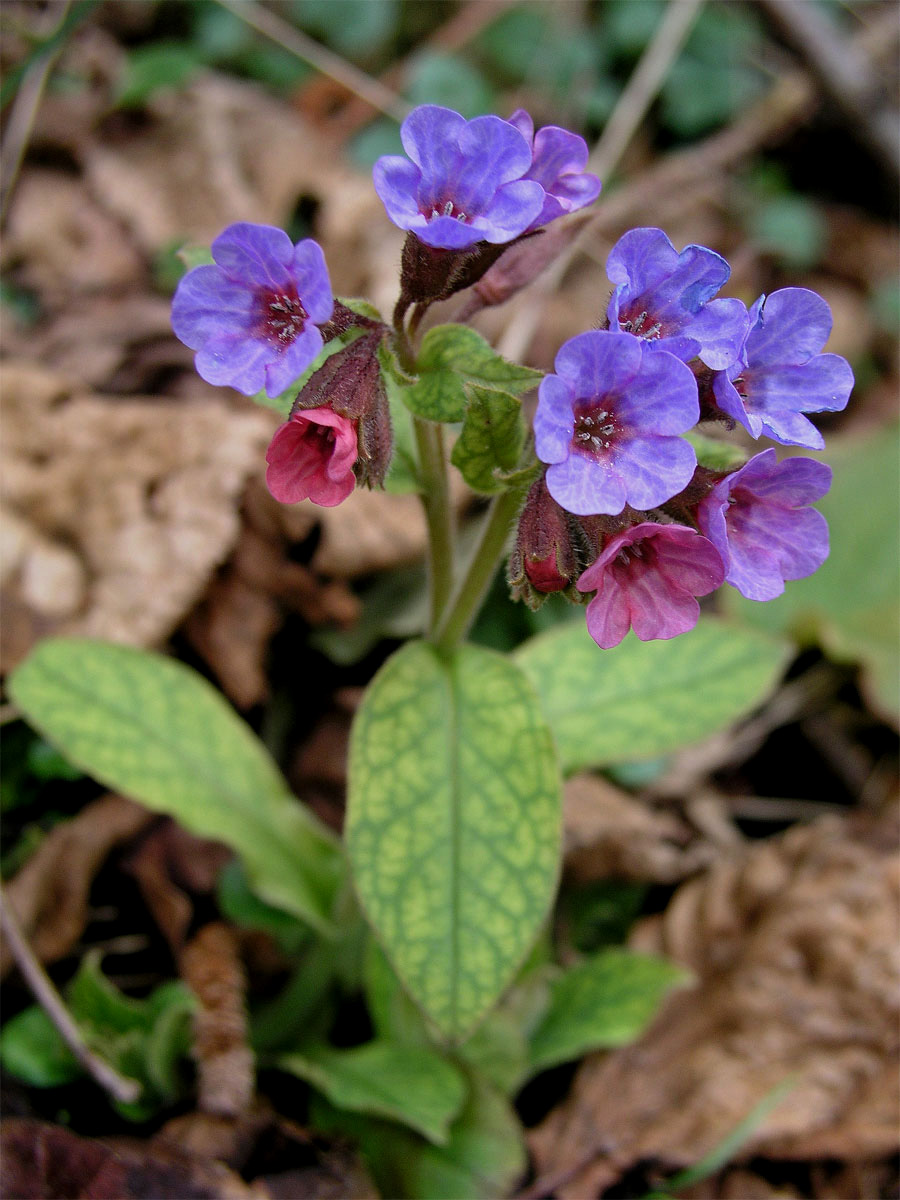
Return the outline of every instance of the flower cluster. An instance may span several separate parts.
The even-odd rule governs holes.
[[[608,255],[607,272],[613,286],[601,328],[578,334],[563,344],[540,386],[534,422],[535,465],[520,464],[520,480],[539,470],[523,505],[508,574],[514,594],[536,607],[552,591],[585,602],[588,630],[601,647],[615,646],[631,628],[641,640],[673,637],[695,625],[701,598],[726,581],[751,600],[769,600],[820,566],[829,552],[827,523],[811,506],[829,490],[830,469],[805,457],[780,460],[770,447],[731,471],[711,469],[686,435],[705,419],[789,446],[821,449],[824,438],[806,414],[843,410],[854,382],[846,360],[825,350],[832,314],[823,298],[803,288],[783,288],[746,306],[720,294],[731,273],[725,258],[700,244],[677,251],[662,229],[636,228],[625,234]],[[339,505],[357,485],[382,486],[391,457],[392,436],[384,373],[390,360],[408,384],[416,366],[410,338],[429,304],[483,283],[476,309],[527,283],[556,243],[543,227],[594,202],[602,186],[588,166],[588,147],[580,136],[553,125],[536,130],[527,112],[470,119],[435,104],[411,112],[400,129],[405,156],[383,156],[374,167],[374,186],[392,221],[407,232],[393,326],[334,299],[322,249],[311,238],[294,243],[281,229],[246,223],[231,224],[211,245],[212,263],[189,271],[175,293],[172,316],[175,333],[192,350],[202,379],[283,402],[285,391],[297,387],[288,419],[275,433],[267,454],[269,491],[281,501]],[[518,242],[498,287],[499,257]]]
[[[785,581],[811,575],[828,555],[828,530],[823,516],[808,506],[825,495],[830,485],[829,467],[802,457],[778,462],[774,449],[765,450],[732,472],[715,472],[697,464],[694,448],[684,437],[703,412],[732,426],[738,421],[756,439],[763,433],[783,444],[821,449],[823,438],[804,413],[840,410],[846,405],[854,380],[845,359],[821,352],[832,326],[826,301],[807,289],[788,288],[760,298],[748,312],[739,300],[715,298],[731,273],[726,260],[703,246],[690,245],[679,254],[661,229],[634,229],[621,238],[608,257],[607,271],[615,286],[607,310],[607,328],[577,335],[558,351],[554,372],[542,380],[534,425],[536,455],[544,464],[548,498],[581,521],[584,535],[593,539],[592,561],[579,576],[573,567],[565,577],[532,579],[518,591],[535,604],[549,591],[571,589],[594,594],[587,607],[588,630],[602,648],[618,644],[631,627],[640,639],[670,638],[694,626],[700,610],[696,600],[726,581],[753,600],[769,600],[783,592]],[[521,520],[516,560],[532,561],[533,522]],[[573,555],[557,548],[557,560],[570,561]]]

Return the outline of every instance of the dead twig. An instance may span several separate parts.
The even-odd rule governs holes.
[[[88,1047],[78,1027],[54,985],[35,956],[23,933],[16,915],[0,889],[0,924],[16,963],[30,990],[75,1057],[97,1084],[116,1100],[122,1103],[131,1103],[137,1100],[141,1092],[141,1086],[136,1080],[124,1077]]]
[[[396,92],[401,91],[415,59],[425,50],[454,53],[469,43],[486,27],[494,23],[505,10],[513,6],[519,0],[470,0],[449,15],[447,20],[403,58],[391,64],[377,79],[383,86]],[[373,106],[363,97],[353,93],[335,116],[328,118],[327,128],[330,135],[344,143],[373,118]]]
[[[677,196],[687,187],[695,187],[698,180],[707,180],[782,137],[791,129],[809,119],[819,103],[815,84],[809,72],[800,69],[787,73],[738,121],[702,142],[698,147],[672,153],[601,201],[592,218],[549,275],[511,304],[511,314],[499,349],[508,357],[518,357],[517,350],[526,348],[547,298],[560,285],[579,252],[588,252],[589,246],[634,222],[634,213],[654,210],[660,197]],[[898,31],[895,11],[891,8],[846,43],[864,52],[876,65],[895,53]],[[514,323],[519,329],[513,334]]]
[[[334,80],[378,111],[401,122],[409,112],[410,106],[389,88],[306,35],[274,12],[264,8],[253,0],[217,0],[220,4],[254,29],[316,68],[320,73]]]
[[[760,0],[761,5],[773,22],[803,58],[824,91],[842,111],[849,122],[894,176],[900,174],[900,142],[897,135],[898,113],[886,100],[884,85],[864,47],[855,42],[849,42],[838,30],[827,12],[817,5],[798,3],[794,0]]]
[[[48,32],[46,47],[28,67],[18,87],[5,130],[0,158],[0,224],[4,223],[23,159],[48,79],[65,45],[65,41],[57,37],[69,24],[70,1],[66,0],[61,7],[51,11],[51,15],[60,14],[54,30]]]
[[[613,172],[663,83],[683,44],[703,4],[703,0],[671,0],[660,24],[629,79],[602,134],[589,159],[588,169],[604,178]],[[513,316],[498,347],[501,355],[518,360],[531,341],[538,324],[545,299],[560,284],[565,273],[584,242],[588,226],[557,260]]]

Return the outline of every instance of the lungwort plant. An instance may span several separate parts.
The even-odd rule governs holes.
[[[465,312],[505,299],[547,266],[544,229],[599,197],[583,139],[554,125],[536,130],[526,112],[468,119],[429,104],[413,110],[401,129],[405,154],[378,160],[373,183],[390,219],[406,232],[397,305],[389,321],[364,301],[335,299],[321,247],[268,226],[235,223],[213,241],[210,261],[187,272],[173,299],[173,325],[205,381],[238,389],[283,413],[267,454],[268,489],[282,503],[341,504],[358,485],[419,492],[430,537],[428,627],[384,662],[365,694],[352,731],[344,846],[297,801],[263,747],[208,684],[176,662],[120,646],[73,640],[46,640],[14,675],[12,697],[38,729],[94,777],[236,850],[259,912],[304,925],[297,977],[256,1027],[257,1052],[313,1085],[318,1123],[361,1137],[385,1194],[473,1196],[504,1191],[522,1167],[523,1150],[510,1100],[533,1072],[636,1037],[681,972],[663,962],[613,949],[561,970],[541,940],[560,876],[562,774],[666,753],[724,726],[754,706],[777,679],[787,648],[777,639],[700,614],[699,599],[726,583],[754,601],[766,601],[817,569],[828,554],[827,523],[811,505],[829,490],[830,468],[808,457],[779,457],[772,446],[748,459],[722,436],[740,423],[750,436],[816,451],[824,442],[806,414],[843,409],[854,381],[846,361],[823,351],[832,323],[826,302],[805,288],[783,288],[751,305],[723,295],[731,269],[718,252],[695,244],[678,251],[660,228],[633,228],[614,246],[607,262],[612,291],[598,278],[596,327],[571,333],[548,375],[505,359],[464,323],[421,325],[432,304],[470,288]],[[561,621],[504,657],[466,639],[503,559],[512,596],[536,610],[555,592],[584,609],[586,622]],[[330,1046],[319,1013],[321,998],[346,976],[364,920],[370,931],[362,975],[375,1037],[350,1049]],[[480,531],[461,556],[448,483],[448,460],[486,504]],[[532,428],[523,417],[522,397],[538,390]]]

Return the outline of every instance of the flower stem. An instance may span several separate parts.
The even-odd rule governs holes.
[[[430,616],[429,633],[433,635],[446,604],[452,584],[455,536],[444,448],[443,427],[414,416],[413,423],[418,451],[420,479],[423,491],[421,497],[425,512],[429,541]]]
[[[514,488],[495,496],[486,514],[478,540],[465,572],[453,593],[433,638],[438,651],[443,655],[448,656],[466,636],[479,610],[492,581],[509,536],[511,526],[523,501],[519,489]]]

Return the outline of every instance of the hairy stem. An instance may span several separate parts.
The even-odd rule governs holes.
[[[442,425],[413,416],[413,426],[417,447],[421,498],[425,513],[429,546],[429,584],[430,598],[428,635],[433,636],[449,595],[452,584],[455,558],[455,526],[450,494]],[[394,313],[394,324],[398,357],[405,370],[414,375],[416,366],[413,339],[427,305],[416,305],[408,330],[403,324],[408,305],[400,298]]]
[[[445,455],[442,426],[414,416],[413,423],[418,452],[420,479],[423,491],[421,497],[425,512],[429,541],[430,614],[429,633],[433,635],[446,605],[452,584],[455,542],[455,534]]]
[[[465,638],[481,606],[492,581],[506,545],[512,524],[520,508],[522,498],[518,489],[512,489],[494,497],[488,510],[476,545],[465,572],[455,589],[433,639],[439,651],[447,656]]]

